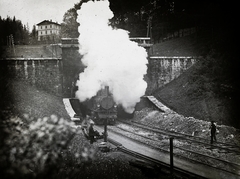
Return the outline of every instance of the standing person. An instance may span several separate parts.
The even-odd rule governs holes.
[[[213,144],[213,140],[217,141],[216,138],[216,124],[215,126],[214,121],[211,121],[211,127],[210,125],[211,133],[211,144]]]
[[[81,124],[82,128],[84,128],[88,129],[89,128],[90,118],[87,114],[86,116],[83,120]]]
[[[94,144],[92,143],[95,142],[95,136],[97,136],[97,130],[96,132],[93,128],[94,123],[91,119],[89,129],[89,136],[90,144]]]
[[[88,132],[90,124],[89,126],[90,121],[89,123],[90,119],[88,115],[85,117],[85,120],[84,118],[81,124],[81,127],[84,135],[88,140],[89,138],[88,133],[90,132]]]

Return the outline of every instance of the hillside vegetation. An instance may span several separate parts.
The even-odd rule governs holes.
[[[220,124],[224,124],[240,128],[240,123],[238,119],[237,104],[239,93],[237,74],[238,62],[236,52],[235,44],[231,35],[233,34],[228,31],[224,34],[219,32],[215,34],[209,33],[200,34],[197,38],[190,36],[178,39],[175,39],[170,41],[155,45],[155,54],[161,55],[182,56],[201,56],[198,62],[178,78],[154,92],[154,96],[179,113],[185,116],[191,116],[203,120],[212,121],[210,120],[216,121]]]
[[[151,50],[150,51],[150,55],[157,56],[201,56],[207,53],[211,47],[210,39],[208,34],[199,34],[195,33],[190,35],[178,38],[176,38],[160,43],[154,44]]]

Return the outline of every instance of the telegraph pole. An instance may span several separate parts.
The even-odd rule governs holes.
[[[171,174],[173,174],[174,168],[173,155],[173,139],[175,138],[171,137],[170,140],[170,168]]]
[[[11,35],[7,36],[7,45],[11,48],[13,48],[13,52],[15,56],[14,40],[13,35],[14,34],[9,34]]]
[[[110,97],[109,92],[109,86],[106,86],[105,88],[107,91],[107,96],[102,99],[101,104],[102,108],[106,110],[106,113],[104,121],[104,142],[107,142],[107,125],[109,117],[109,115],[110,111],[109,111],[114,105],[113,99]]]
[[[147,32],[147,37],[151,37],[149,38],[152,39],[152,16],[150,15],[148,19]]]
[[[106,117],[104,120],[104,142],[107,142],[107,125],[108,119]]]

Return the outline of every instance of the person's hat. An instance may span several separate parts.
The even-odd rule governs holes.
[[[91,119],[90,124],[94,125],[94,120],[93,122]]]

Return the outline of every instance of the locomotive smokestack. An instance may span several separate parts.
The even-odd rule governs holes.
[[[113,97],[115,102],[122,105],[126,112],[132,113],[137,102],[140,102],[140,97],[144,95],[147,85],[147,83],[142,79],[147,72],[147,52],[143,47],[139,47],[138,44],[129,40],[129,32],[121,29],[112,28],[109,24],[109,19],[113,18],[113,14],[109,7],[109,2],[106,0],[104,1],[90,1],[82,4],[81,8],[78,12],[78,21],[80,25],[78,30],[80,34],[79,41],[80,46],[79,51],[83,56],[82,61],[86,67],[83,73],[80,73],[79,77],[80,81],[77,81],[78,91],[76,92],[76,96],[80,101],[84,101],[96,95],[99,90],[105,86],[109,86],[109,90]]]
[[[109,86],[105,86],[105,88],[107,92],[107,96],[109,96],[110,95],[109,90]]]

